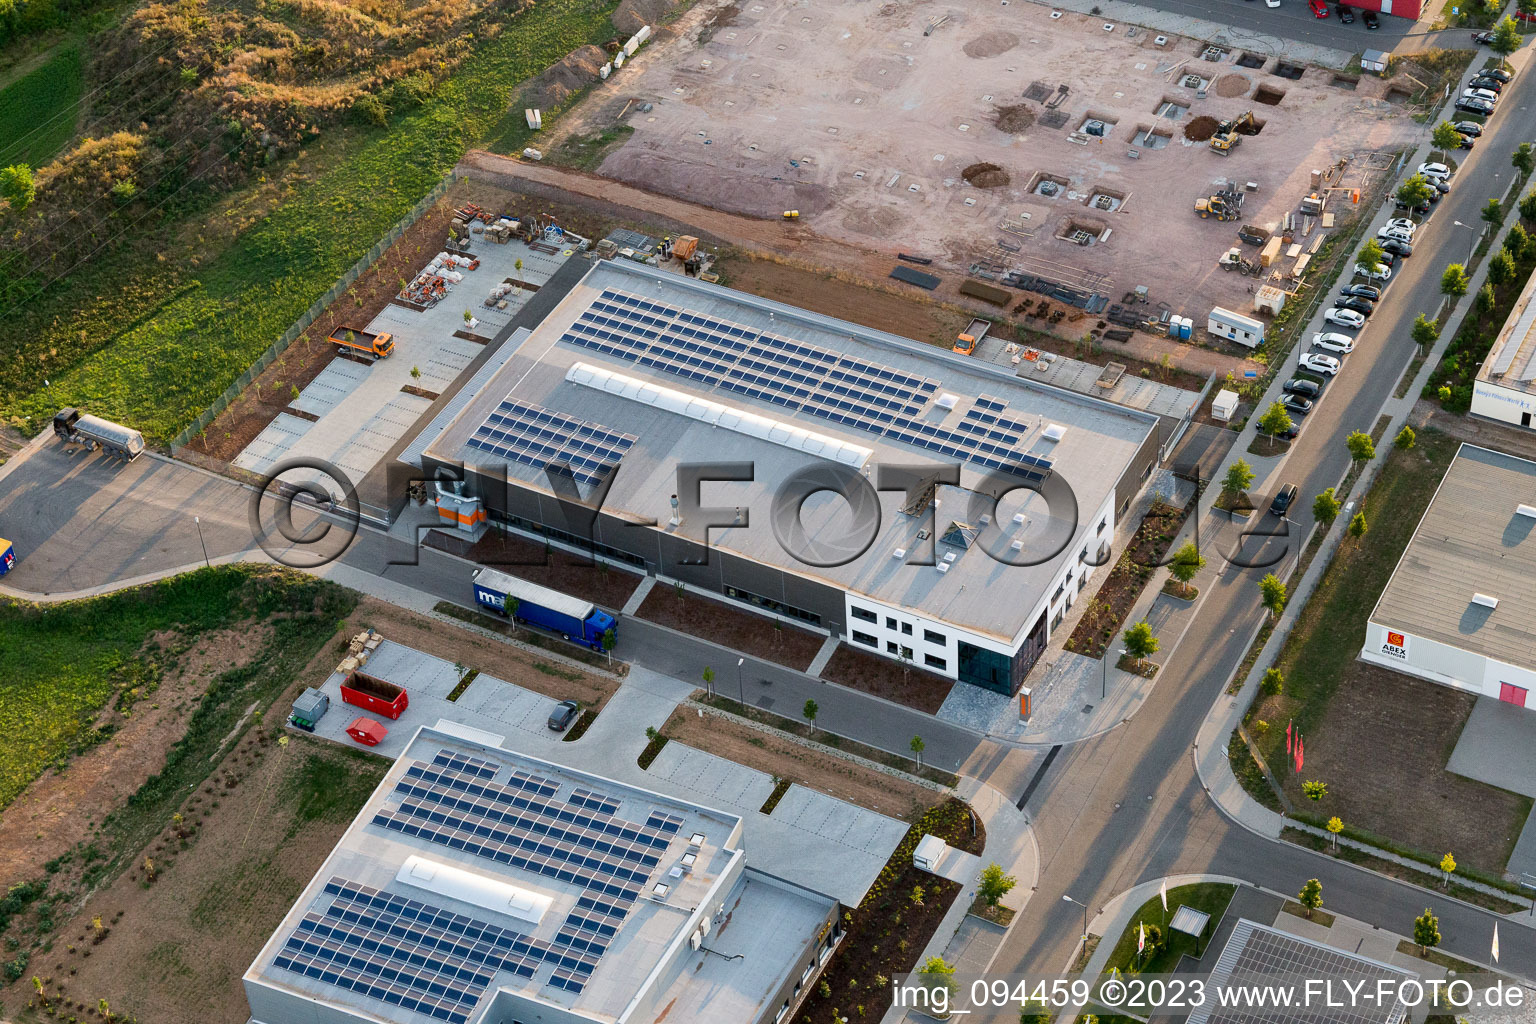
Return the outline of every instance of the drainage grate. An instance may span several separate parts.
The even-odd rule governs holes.
[[[1035,81],[1026,89],[1023,95],[1025,99],[1032,100],[1038,102],[1043,102],[1051,95],[1054,90],[1046,83],[1039,81]]]
[[[1094,705],[1090,704],[1085,704],[1082,709],[1082,713],[1086,714],[1092,712]]]
[[[1059,129],[1065,126],[1070,115],[1065,111],[1056,109],[1043,111],[1036,122],[1045,128]]]

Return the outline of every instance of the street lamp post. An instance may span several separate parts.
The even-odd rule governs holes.
[[[211,568],[211,563],[207,552],[206,545],[200,525],[200,517],[194,516],[194,521],[199,537],[200,543],[205,559],[205,566]]]
[[[1088,935],[1088,915],[1089,909],[1086,904],[1076,900],[1069,895],[1063,894],[1063,901],[1074,904],[1082,908],[1084,916],[1084,922],[1081,940],[1086,950],[1086,946]]]
[[[742,667],[744,663],[744,658],[739,658],[737,663],[738,673],[738,690],[739,702],[743,708],[745,708],[743,683],[742,678]]]
[[[1107,670],[1108,666],[1109,650],[1106,649],[1102,663],[1101,684],[1101,702],[1107,698]],[[1120,649],[1116,652],[1118,656],[1122,656],[1126,653],[1124,649]]]
[[[1479,234],[1473,226],[1457,220],[1453,221],[1453,225],[1457,227],[1467,228],[1473,231],[1473,239],[1469,248],[1469,252],[1465,266],[1470,267],[1479,239]]]

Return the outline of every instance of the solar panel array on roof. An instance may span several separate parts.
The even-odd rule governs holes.
[[[917,418],[938,388],[938,381],[806,343],[802,343],[610,288],[603,291],[562,336],[563,341],[694,381],[840,423],[948,457],[1042,481],[1051,472],[1051,460],[1022,450],[1029,426],[1024,418],[1002,411],[1007,402],[983,395],[953,431]]]
[[[500,403],[468,440],[468,446],[523,464],[540,468],[563,463],[569,465],[576,480],[594,485],[616,466],[638,437],[508,397]]]

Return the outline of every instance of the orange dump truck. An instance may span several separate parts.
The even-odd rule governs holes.
[[[992,325],[991,321],[985,319],[977,318],[972,320],[966,330],[958,335],[952,349],[954,353],[972,355],[977,345],[986,335]]]
[[[357,328],[343,327],[332,332],[327,340],[338,347],[338,354],[359,356],[370,361],[389,357],[394,349],[392,335],[388,333],[375,333]]]

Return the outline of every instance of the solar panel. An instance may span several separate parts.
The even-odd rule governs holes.
[[[587,484],[596,484],[620,462],[638,437],[508,397],[500,403],[468,440],[467,445],[517,463],[542,468],[561,463],[569,465],[576,479]]]

